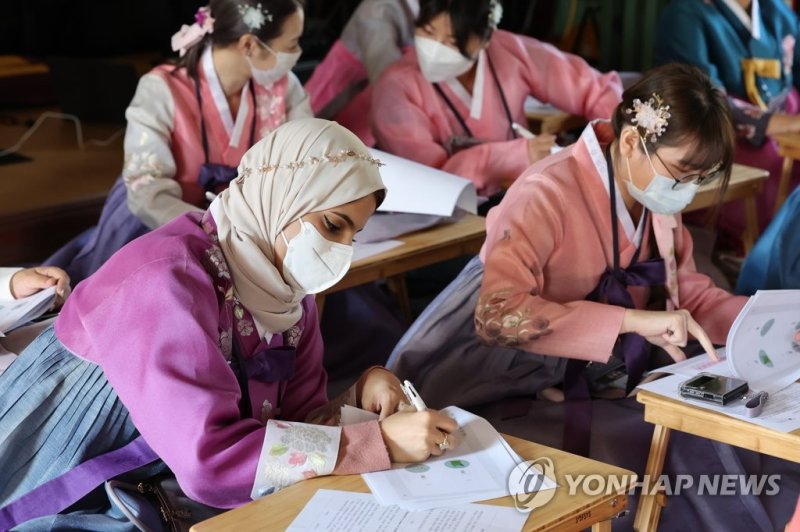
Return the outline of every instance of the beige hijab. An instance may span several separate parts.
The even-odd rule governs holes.
[[[372,158],[362,142],[348,130],[331,121],[309,118],[287,122],[249,149],[242,158],[236,179],[214,201],[209,209],[217,225],[220,245],[231,272],[235,295],[253,316],[262,335],[283,332],[296,323],[302,315],[301,301],[306,294],[296,291],[286,283],[275,265],[274,245],[282,230],[290,223],[309,213],[332,208],[357,200],[384,188],[378,169],[378,161]]]

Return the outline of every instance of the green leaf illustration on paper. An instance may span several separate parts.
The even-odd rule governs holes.
[[[269,452],[270,456],[280,456],[286,453],[290,448],[286,445],[281,443],[277,443],[272,446]]]
[[[775,323],[775,319],[773,318],[767,321],[762,327],[760,331],[761,337],[765,336]]]
[[[325,455],[319,452],[313,452],[308,454],[308,462],[316,471],[324,467],[326,462],[326,458]]]
[[[770,358],[764,350],[760,350],[759,355],[759,360],[763,365],[767,367],[772,368],[774,365]]]

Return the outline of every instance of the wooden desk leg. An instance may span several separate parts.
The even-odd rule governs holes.
[[[775,202],[774,215],[778,212],[783,203],[788,196],[794,160],[792,157],[786,156],[783,162],[782,170],[777,193]]]
[[[641,494],[635,518],[634,529],[640,532],[656,532],[662,506],[666,506],[666,498],[662,493],[652,494],[653,485],[659,482],[665,460],[670,433],[670,429],[661,425],[656,425],[654,432],[645,472]]]
[[[591,528],[591,532],[612,532],[612,523],[610,520],[606,520],[594,524]]]
[[[324,308],[326,296],[325,294],[315,294],[315,301],[318,312],[318,318],[321,320]]]
[[[387,278],[387,284],[390,290],[394,295],[399,305],[402,316],[410,322],[412,317],[406,282],[404,274],[399,274],[394,276]]]
[[[746,256],[751,251],[759,235],[758,212],[755,196],[749,196],[743,199],[744,205],[746,225],[745,230],[742,236],[743,247]]]

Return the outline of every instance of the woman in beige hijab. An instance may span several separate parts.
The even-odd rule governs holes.
[[[63,494],[64,477],[92,475],[98,469],[107,477],[121,472],[84,466],[100,453],[136,447],[131,466],[159,458],[175,473],[182,488],[190,498],[220,508],[232,508],[298,481],[319,475],[356,473],[388,468],[391,461],[420,461],[451,447],[455,421],[437,411],[397,411],[404,397],[397,378],[383,368],[371,368],[337,401],[328,404],[317,313],[312,294],[335,284],[349,268],[353,235],[362,228],[385,195],[378,163],[354,135],[331,121],[304,119],[286,123],[246,152],[236,178],[205,213],[189,213],[125,246],[94,275],[77,286],[53,328],[46,330],[0,378],[0,470],[9,473],[0,477],[0,508],[19,498],[24,503],[59,480]],[[64,509],[46,504],[21,504],[22,512],[4,512],[20,523],[50,515],[47,524],[80,527],[82,515],[53,515]],[[379,413],[381,420],[340,427],[332,425],[341,405],[346,403]]]

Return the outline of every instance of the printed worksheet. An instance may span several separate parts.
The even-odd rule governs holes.
[[[0,337],[40,316],[53,306],[56,296],[55,292],[56,288],[53,286],[28,297],[9,301],[0,301]]]
[[[313,531],[344,532],[479,532],[485,531],[510,532],[521,530],[529,514],[522,513],[513,508],[475,504],[469,504],[411,513],[396,506],[381,506],[371,494],[319,489],[291,524],[287,530],[293,532]]]
[[[362,476],[379,503],[386,505],[395,504],[405,509],[419,510],[486,500],[509,495],[508,481],[510,474],[522,460],[510,447],[487,420],[456,407],[447,407],[441,411],[451,416],[458,422],[459,428],[454,435],[459,441],[457,448],[446,451],[442,456],[429,458],[426,462],[414,464],[394,464],[391,470],[367,473]],[[538,489],[553,489],[557,486],[552,479],[545,479]]]

